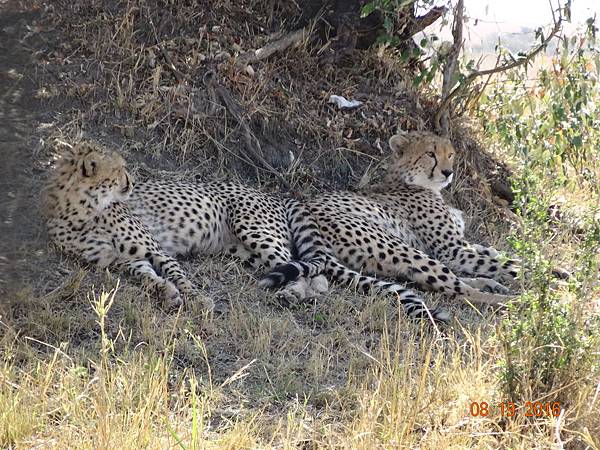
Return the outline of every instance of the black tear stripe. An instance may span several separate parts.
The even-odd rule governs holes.
[[[430,174],[430,179],[433,179],[434,177],[434,171],[437,166],[438,162],[437,157],[434,152],[434,162],[435,162]]]

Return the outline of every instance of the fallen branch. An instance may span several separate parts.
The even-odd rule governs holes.
[[[297,30],[286,34],[280,38],[265,45],[259,49],[246,52],[239,56],[235,64],[237,68],[242,69],[250,64],[267,58],[274,54],[274,53],[283,51],[291,46],[296,47],[308,37],[312,34],[307,27]]]
[[[434,117],[434,123],[436,130],[443,133],[442,117],[448,115],[450,102],[461,93],[477,78],[483,76],[491,75],[507,71],[518,67],[528,63],[547,47],[548,43],[557,35],[561,28],[563,18],[561,13],[558,18],[554,20],[554,25],[551,31],[533,51],[521,58],[512,62],[498,66],[498,65],[491,69],[473,71],[460,83],[453,90],[446,94],[442,93],[442,99]],[[457,45],[455,39],[454,45]]]
[[[418,33],[422,31],[427,27],[437,21],[448,9],[444,6],[440,6],[438,7],[434,7],[422,16],[414,17],[414,10],[411,9],[413,16],[411,23],[407,26],[405,30],[402,34],[408,38],[413,36]]]

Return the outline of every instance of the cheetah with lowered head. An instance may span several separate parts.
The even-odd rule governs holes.
[[[377,289],[386,292],[396,292],[400,289],[397,284],[383,282],[375,277],[382,277],[415,282],[422,287],[454,296],[460,296],[477,303],[496,305],[507,300],[508,289],[502,283],[511,283],[517,275],[517,268],[512,260],[501,261],[496,250],[467,242],[463,235],[464,225],[461,212],[447,205],[439,192],[452,181],[455,150],[449,140],[427,132],[412,132],[404,135],[395,135],[389,141],[392,152],[383,182],[369,193],[336,192],[320,195],[308,201],[308,207],[318,223],[322,235],[329,248],[326,272],[330,279],[353,283],[363,290]],[[403,302],[411,316],[421,312],[415,302]],[[433,318],[446,319],[446,312],[433,310]]]
[[[327,290],[327,280],[320,274],[324,269],[326,247],[321,240],[316,224],[304,207],[294,199],[273,196],[233,182],[192,183],[157,180],[134,183],[122,156],[89,142],[82,142],[60,159],[46,189],[45,201],[47,210],[49,235],[60,247],[99,267],[119,266],[157,290],[171,304],[181,304],[181,297],[195,297],[199,294],[173,256],[181,254],[214,254],[226,251],[256,265],[260,264],[270,269],[278,267],[277,273],[261,284],[266,287],[285,287],[279,294],[286,298],[296,300],[311,295],[319,295]],[[294,260],[293,249],[298,259]]]

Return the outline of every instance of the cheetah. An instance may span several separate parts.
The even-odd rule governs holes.
[[[464,221],[461,212],[445,203],[440,191],[452,181],[455,150],[449,140],[428,132],[412,132],[407,134],[397,134],[390,138],[389,143],[392,153],[382,182],[367,193],[337,192],[322,194],[308,200],[307,205],[318,224],[321,233],[328,247],[326,270],[329,279],[353,283],[364,291],[374,289],[392,293],[400,288],[397,283],[385,283],[377,277],[413,282],[424,288],[453,296],[459,296],[480,304],[498,305],[508,300],[509,289],[505,285],[513,282],[519,270],[514,260],[501,260],[495,249],[469,243],[464,237]],[[433,310],[434,318],[442,319],[447,317],[445,312]],[[415,303],[406,303],[410,315],[414,314]]]
[[[82,142],[75,146],[59,161],[46,189],[47,224],[50,238],[66,251],[80,256],[87,262],[102,268],[113,266],[123,268],[155,289],[171,304],[181,304],[182,297],[198,297],[198,292],[174,257],[183,254],[214,254],[224,252],[237,256],[254,265],[261,264],[269,269],[277,267],[278,271],[260,285],[264,287],[277,289],[288,285],[279,294],[296,300],[311,295],[317,296],[327,291],[327,280],[320,274],[324,269],[326,248],[320,237],[316,223],[297,200],[264,193],[234,182],[195,183],[153,180],[134,183],[121,156],[91,142]]]

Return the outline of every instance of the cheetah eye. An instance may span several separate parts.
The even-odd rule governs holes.
[[[452,159],[454,156],[454,154],[450,154],[448,157],[448,159]]]
[[[427,155],[432,158],[435,159],[435,153],[433,152],[427,152]]]

